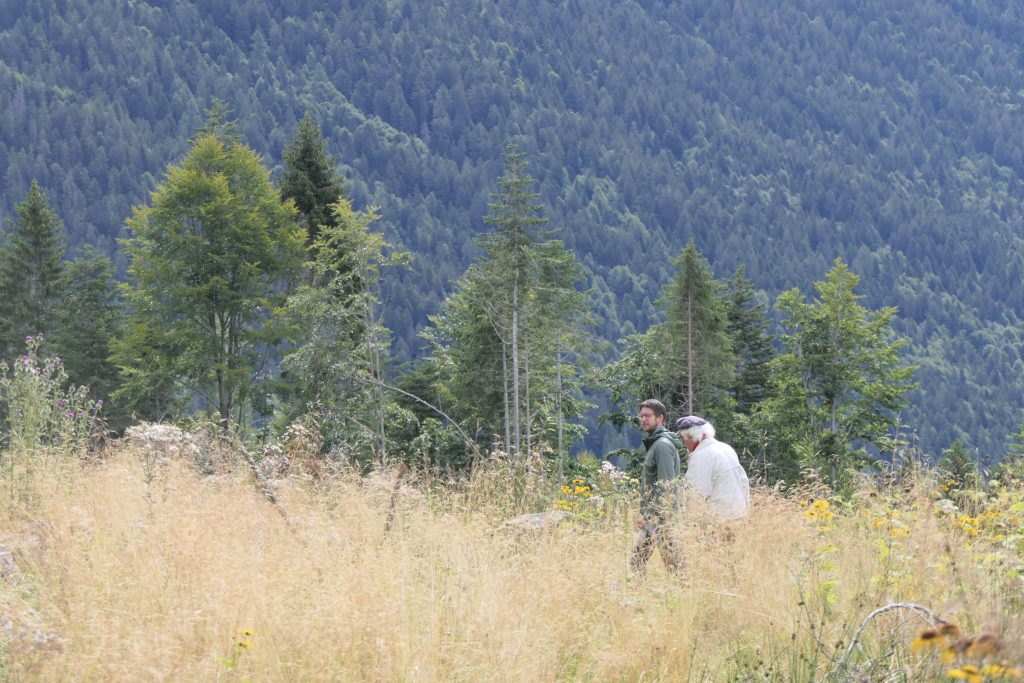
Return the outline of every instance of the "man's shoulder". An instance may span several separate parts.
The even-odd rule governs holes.
[[[707,450],[715,455],[719,460],[724,458],[730,460],[739,458],[731,445],[722,441],[715,439],[706,444]]]
[[[651,435],[652,437],[650,448],[654,448],[660,446],[667,446],[678,451],[678,446],[677,444],[678,438],[670,431],[663,429],[662,430]]]

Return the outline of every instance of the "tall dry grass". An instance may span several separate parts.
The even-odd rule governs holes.
[[[900,601],[912,602],[970,631],[991,630],[1007,643],[998,658],[1011,662],[1019,651],[1021,579],[990,557],[997,546],[960,533],[939,510],[925,478],[895,495],[866,486],[848,507],[813,507],[798,494],[757,491],[752,517],[728,530],[699,522],[693,509],[674,530],[688,562],[684,580],[668,575],[656,554],[644,581],[626,577],[635,508],[623,502],[593,524],[566,524],[532,535],[501,524],[516,508],[551,509],[559,489],[539,476],[521,473],[513,487],[510,469],[497,467],[458,489],[411,477],[396,486],[394,471],[366,477],[342,474],[315,482],[298,477],[277,482],[275,504],[260,492],[244,468],[205,478],[180,460],[155,468],[145,455],[124,447],[100,463],[64,466],[58,474],[35,473],[31,496],[4,499],[0,519],[1,672],[9,680],[92,681],[515,681],[924,680],[959,664],[940,662],[937,652],[910,647],[929,622],[928,613],[894,607],[865,622],[872,610]],[[394,523],[384,531],[393,505]]]

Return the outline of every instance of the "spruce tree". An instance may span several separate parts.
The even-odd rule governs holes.
[[[896,445],[892,436],[898,412],[906,403],[906,393],[916,386],[912,378],[914,367],[903,364],[900,354],[906,340],[893,337],[891,325],[897,309],[891,307],[873,311],[864,308],[854,290],[860,279],[838,258],[824,281],[814,284],[819,297],[808,303],[796,288],[781,294],[777,305],[784,315],[783,353],[772,362],[776,396],[766,402],[777,420],[776,428],[787,433],[774,440],[777,448],[791,449],[803,466],[826,471],[834,486],[848,469],[859,467],[873,460],[867,444],[882,452],[891,452]]]
[[[407,263],[407,254],[394,251],[381,234],[371,229],[380,216],[374,206],[357,212],[344,197],[335,206],[332,224],[322,223],[313,262],[307,264],[313,276],[311,282],[301,285],[288,301],[287,316],[296,331],[294,345],[283,357],[278,393],[284,404],[277,417],[281,427],[302,418],[317,425],[326,448],[339,449],[362,463],[383,464],[390,449],[388,435],[397,401],[385,393],[385,374],[391,335],[380,319],[382,269]]]
[[[956,439],[940,458],[937,467],[943,478],[942,486],[951,496],[960,497],[967,491],[977,489],[981,484],[982,480],[977,463],[970,455],[966,447],[960,439]]]
[[[504,364],[505,427],[507,445],[517,454],[523,453],[524,420],[529,418],[523,414],[527,400],[521,385],[528,357],[524,352],[527,336],[523,327],[536,258],[535,248],[547,234],[540,229],[546,223],[537,194],[529,189],[534,180],[526,171],[526,158],[510,145],[506,152],[504,174],[498,180],[499,192],[493,195],[484,222],[495,226],[495,232],[483,235],[479,241],[490,257],[489,265],[481,271],[484,278],[490,280],[490,294],[485,297],[492,323],[502,342],[502,357]]]
[[[565,440],[579,435],[577,429],[567,436],[568,420],[580,414],[584,408],[578,397],[579,380],[574,366],[586,344],[586,299],[577,290],[582,275],[573,255],[544,228],[543,208],[530,188],[533,180],[527,172],[526,158],[511,145],[506,152],[504,170],[484,221],[496,228],[477,239],[486,253],[469,267],[459,286],[459,290],[449,297],[442,313],[431,318],[433,327],[424,334],[432,346],[428,374],[433,377],[437,401],[453,406],[480,440],[498,437],[513,454],[523,454],[540,448],[565,449]]]
[[[670,411],[686,414],[705,412],[713,405],[720,405],[728,389],[732,387],[735,373],[735,359],[729,334],[726,304],[721,285],[714,278],[707,262],[691,241],[674,261],[676,271],[673,281],[665,290],[661,303],[666,312],[666,321],[661,327],[660,338],[669,355],[666,360],[667,382],[670,389]]]
[[[49,346],[62,359],[70,383],[88,387],[92,396],[106,401],[104,413],[118,427],[122,426],[125,416],[118,408],[110,403],[110,399],[118,384],[118,370],[110,359],[111,342],[119,333],[122,318],[110,259],[92,247],[85,247],[77,257],[66,262],[57,286],[61,294],[55,306],[53,330],[49,338]]]
[[[37,182],[33,181],[26,198],[16,206],[17,220],[8,223],[10,228],[0,250],[0,337],[3,355],[10,357],[23,350],[26,336],[50,332],[53,323],[52,310],[58,294],[58,282],[62,269],[62,260],[65,250],[64,224],[51,209],[45,196]]]
[[[727,333],[731,339],[736,361],[735,377],[731,389],[736,411],[742,414],[750,414],[755,406],[769,396],[770,362],[775,355],[773,336],[767,332],[770,324],[764,305],[756,303],[752,283],[745,275],[745,267],[741,266],[736,272],[728,290],[727,309]]]
[[[337,224],[334,207],[344,195],[341,179],[336,172],[334,159],[326,154],[320,129],[308,110],[298,127],[294,138],[284,152],[284,171],[279,184],[282,199],[293,199],[299,212],[301,224],[306,228],[309,244],[314,244],[322,226],[333,227]]]

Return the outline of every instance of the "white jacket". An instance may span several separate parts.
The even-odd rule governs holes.
[[[736,519],[747,515],[749,511],[750,497],[748,477],[732,447],[713,438],[706,438],[690,453],[685,479],[689,486],[707,498],[716,514],[724,520]]]

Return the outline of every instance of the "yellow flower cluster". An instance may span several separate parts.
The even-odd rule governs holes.
[[[583,479],[573,479],[573,486],[565,485],[561,486],[561,491],[563,494],[570,495],[581,496],[585,498],[589,498],[593,496],[591,489]]]
[[[975,536],[978,534],[980,523],[977,518],[966,515],[960,515],[957,520],[960,526],[960,529],[969,536]]]
[[[872,521],[872,527],[876,530],[887,526],[889,535],[895,539],[906,538],[910,536],[910,527],[900,519],[900,511],[896,509],[891,509],[884,513],[880,513],[875,515]]]
[[[804,507],[804,516],[806,520],[817,523],[822,530],[829,529],[828,525],[834,519],[835,514],[831,508],[830,502],[826,499],[818,499],[812,502],[801,501],[801,506]]]
[[[926,629],[911,643],[912,652],[933,651],[938,653],[942,662],[946,664],[961,662],[959,666],[947,671],[947,676],[952,679],[967,680],[973,683],[988,680],[1024,680],[1024,670],[1010,665],[1005,662],[985,662],[1000,654],[1005,648],[1005,644],[998,636],[987,632],[971,635],[963,635],[955,624],[944,622],[935,627]]]
[[[947,671],[947,676],[952,679],[966,680],[972,683],[980,683],[987,680],[1020,680],[1024,677],[1024,673],[1019,668],[992,663],[979,667],[969,664]]]
[[[586,506],[587,500],[593,498],[594,494],[591,488],[584,479],[572,479],[571,485],[567,484],[560,487],[562,496],[555,504],[555,509],[567,512],[576,513],[590,512]],[[600,507],[591,512],[597,516],[601,516],[604,511]]]
[[[255,631],[248,629],[239,629],[238,634],[239,635],[235,645],[239,651],[243,651],[251,649],[253,645],[253,641],[252,639],[255,635]]]

